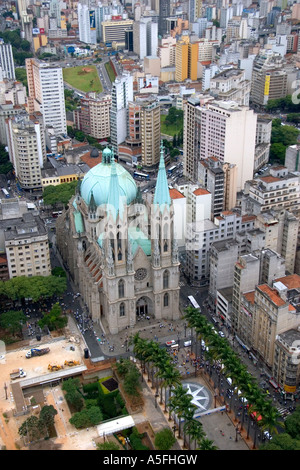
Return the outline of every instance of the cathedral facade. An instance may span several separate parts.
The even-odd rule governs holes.
[[[178,249],[174,234],[174,210],[168,187],[162,147],[154,197],[151,204],[145,201],[129,172],[115,161],[113,153],[109,148],[103,150],[101,163],[92,168],[79,183],[74,198],[70,201],[69,206],[57,220],[56,239],[58,249],[64,262],[94,321],[106,326],[111,334],[116,334],[128,327],[134,327],[142,316],[171,321],[179,318],[179,270]]]

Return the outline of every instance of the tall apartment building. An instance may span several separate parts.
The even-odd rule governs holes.
[[[187,42],[183,41],[177,41],[176,45],[175,60],[175,79],[177,82],[181,82],[188,78],[188,48],[189,46]]]
[[[269,160],[270,145],[271,139],[272,124],[272,120],[270,117],[262,115],[257,115],[256,140],[255,154],[254,171],[256,171],[265,165]]]
[[[184,132],[184,153],[185,157],[184,166],[184,175],[190,178],[194,178],[197,173],[197,168],[199,160],[206,159],[211,156],[215,157],[222,163],[227,163],[237,165],[237,191],[241,191],[244,187],[245,182],[253,176],[255,149],[256,121],[256,116],[252,110],[245,106],[240,107],[234,102],[226,102],[216,101],[208,102],[201,108],[200,103],[191,98],[185,107]]]
[[[211,93],[216,99],[224,101],[233,101],[237,102],[239,106],[249,106],[249,101],[251,85],[251,82],[245,79],[245,71],[234,68],[232,68],[221,72],[213,77],[210,81]]]
[[[222,241],[230,239],[235,239],[240,232],[240,242],[239,256],[242,252],[242,245],[244,245],[244,240],[246,236],[246,232],[254,228],[255,216],[243,216],[231,211],[224,211],[221,215],[215,218],[214,223],[209,219],[203,220],[201,224],[189,224],[187,228],[186,245],[186,273],[193,282],[197,282],[201,285],[206,285],[209,283],[210,269],[210,252],[211,244],[217,241]]]
[[[253,348],[269,367],[273,368],[274,362],[275,342],[277,335],[291,329],[297,329],[300,323],[299,315],[296,307],[298,304],[300,283],[300,279],[298,275],[292,275],[274,280],[272,287],[266,284],[256,286],[255,293],[255,305],[253,322],[254,326],[253,331]]]
[[[34,192],[41,189],[41,170],[46,160],[46,152],[45,137],[42,116],[39,112],[33,115],[27,116],[16,116],[7,120],[6,127],[8,139],[8,152],[21,188],[26,191]]]
[[[13,57],[12,48],[11,44],[8,44],[4,43],[4,41],[0,39],[0,76],[2,76],[2,79],[15,80],[15,70]]]
[[[222,163],[215,157],[210,157],[205,160],[200,160],[198,170],[198,179],[201,185],[207,189],[211,194],[211,220],[220,215],[224,210],[232,210],[236,205],[237,169],[236,165],[224,163]]]
[[[219,41],[217,40],[210,40],[205,38],[201,38],[198,42],[198,58],[199,62],[202,62],[211,61],[214,59],[217,47],[219,46]]]
[[[171,36],[167,36],[167,37],[161,39],[160,46],[159,44],[157,52],[159,59],[160,57],[161,64],[161,68],[163,68],[176,65],[175,64],[175,60],[176,42],[177,42],[176,38],[175,38]]]
[[[198,50],[198,43],[189,43],[180,39],[176,44],[175,55],[175,79],[177,82],[181,82],[188,78],[194,81],[197,80],[197,72]]]
[[[89,5],[79,2],[77,6],[79,36],[80,41],[87,44],[97,44],[97,35],[96,18],[97,18],[95,9],[90,8]]]
[[[64,88],[62,68],[49,65],[34,58],[25,60],[29,95],[28,104],[28,112],[39,111],[43,116],[44,128],[48,125],[53,126],[57,134],[67,134],[66,116],[64,96]]]
[[[263,106],[267,104],[269,99],[277,99],[286,97],[287,93],[287,73],[284,69],[284,63],[280,54],[270,52],[266,51],[262,51],[254,60],[253,66],[251,88],[250,99],[252,103],[259,106]]]
[[[6,103],[0,104],[0,143],[3,145],[7,145],[8,141],[8,137],[6,127],[6,120],[10,117],[21,113],[25,114],[25,110],[23,111],[20,106],[16,105],[13,105],[13,103],[10,102]]]
[[[2,220],[0,222],[0,228],[1,238],[4,238],[5,251],[7,256],[7,261],[9,274],[9,278],[13,278],[19,276],[24,276],[28,277],[35,276],[51,276],[51,267],[49,247],[48,236],[47,230],[43,222],[38,215],[34,215],[30,212],[26,212],[22,217]]]
[[[200,159],[200,136],[201,114],[200,101],[198,98],[190,97],[184,105],[184,127],[183,125],[184,133],[183,145],[184,155],[183,168],[185,176],[193,181],[196,181],[198,177],[198,163]]]
[[[285,162],[285,167],[291,172],[299,172],[300,170],[300,145],[296,144],[291,146],[290,146],[286,149]]]
[[[157,4],[158,8],[156,8],[157,13],[159,14],[158,27],[158,32],[159,36],[163,37],[167,32],[168,31],[167,24],[167,18],[170,17],[171,11],[171,2],[168,0],[157,0]]]
[[[250,349],[252,344],[253,332],[253,314],[252,310],[254,303],[254,293],[256,286],[263,283],[270,284],[279,276],[285,276],[285,260],[276,251],[266,248],[266,249],[240,256],[235,265],[232,298],[232,310],[231,315],[228,321],[240,341]]]
[[[76,128],[81,130],[85,133],[97,139],[104,139],[110,136],[110,117],[111,99],[111,95],[97,94],[94,92],[87,93],[85,97],[81,98],[80,103],[80,108],[74,111],[74,124]]]
[[[294,173],[289,173],[287,168],[283,166],[270,167],[269,175],[258,177],[246,183],[241,205],[243,213],[250,213],[257,214],[272,210],[287,210],[298,216],[300,208],[300,176]]]
[[[142,105],[140,122],[141,126],[141,144],[142,156],[141,160],[142,166],[149,170],[156,168],[159,162],[160,156],[160,105],[156,100],[151,102],[145,103]]]
[[[137,54],[142,61],[146,56],[157,56],[158,40],[158,24],[151,21],[151,17],[148,18],[141,18],[141,20],[133,23],[133,51]]]
[[[233,285],[234,270],[235,262],[237,261],[239,253],[239,243],[233,239],[232,239],[213,242],[210,248],[210,267],[209,290],[209,295],[216,300],[218,290],[229,288]]]
[[[110,113],[110,133],[112,148],[116,154],[118,150],[118,145],[125,141],[128,134],[128,103],[133,101],[133,77],[128,73],[124,74],[116,78],[112,86],[112,101]]]

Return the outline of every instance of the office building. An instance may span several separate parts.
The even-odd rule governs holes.
[[[269,99],[274,99],[285,98],[287,95],[287,73],[284,68],[284,63],[280,54],[269,51],[263,51],[254,59],[253,66],[250,98],[250,100],[254,105],[263,106],[267,104]]]

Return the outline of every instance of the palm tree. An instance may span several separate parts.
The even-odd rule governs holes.
[[[197,442],[198,442],[205,437],[205,434],[203,430],[202,423],[196,419],[193,418],[189,419],[185,415],[185,419],[184,430],[189,437],[189,441],[188,446],[190,451],[191,447],[191,440]]]
[[[176,386],[181,384],[181,376],[179,371],[170,364],[168,364],[163,373],[163,386],[165,389],[165,410],[164,410],[166,413],[167,401],[167,395],[166,397],[167,392],[167,388],[169,388],[169,400],[171,396],[172,391],[171,393],[172,388]]]
[[[200,443],[200,446],[196,449],[199,450],[218,450],[218,447],[214,445],[213,441],[208,439],[202,439]]]
[[[183,398],[187,395],[187,391],[180,383],[180,385],[176,387],[173,391],[172,395],[169,398],[168,404],[169,408],[169,411],[173,411],[174,413],[174,426],[176,423],[176,415],[178,418],[178,412],[180,411],[181,416],[183,411],[182,406],[182,402]],[[180,431],[180,427],[179,425],[179,429]]]

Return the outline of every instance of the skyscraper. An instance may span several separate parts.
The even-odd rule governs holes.
[[[64,94],[64,89],[62,68],[49,65],[36,59],[26,59],[26,68],[29,94],[28,107],[28,111],[30,114],[33,110],[37,110],[41,112],[43,116],[44,128],[48,125],[53,126],[57,134],[67,134],[66,117]]]
[[[0,41],[0,68],[2,72],[2,78],[4,79],[15,80],[15,71],[11,44],[5,44],[3,40],[1,38]]]
[[[110,131],[112,148],[116,154],[118,150],[118,145],[124,141],[128,134],[128,103],[133,100],[133,77],[128,73],[124,73],[124,74],[116,78],[112,86],[112,101],[110,113]]]

